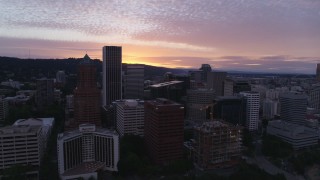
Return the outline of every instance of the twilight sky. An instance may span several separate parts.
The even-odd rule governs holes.
[[[11,56],[23,58],[33,58],[51,58],[82,57],[87,51],[90,57],[102,59],[102,46],[109,45],[123,46],[123,62],[130,63],[143,63],[153,65],[170,67],[199,68],[203,63],[210,64],[214,69],[223,70],[305,73],[314,74],[316,63],[320,62],[320,0],[117,0],[24,0],[0,0],[0,56]]]

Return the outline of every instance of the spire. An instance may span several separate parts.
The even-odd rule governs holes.
[[[91,59],[86,53],[85,56],[84,56],[82,61],[80,63],[82,64],[91,63]]]

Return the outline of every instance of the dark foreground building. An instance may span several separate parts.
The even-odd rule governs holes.
[[[158,98],[158,99],[145,102],[145,139],[148,152],[150,158],[157,164],[164,164],[176,160],[181,159],[183,154],[183,137],[184,115],[184,110],[183,106],[167,99],[162,98]]]

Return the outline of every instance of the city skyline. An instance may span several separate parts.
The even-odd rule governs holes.
[[[123,46],[123,63],[138,63],[175,68],[197,68],[202,64],[210,64],[214,69],[264,72],[314,74],[316,65],[320,60],[320,53],[318,49],[320,45],[320,1],[307,0],[303,1],[295,0],[285,0],[257,1],[253,0],[237,1],[177,1],[112,1],[106,2],[97,0],[76,2],[66,1],[6,1],[0,0],[0,52],[0,56],[10,56],[22,58],[57,58],[80,57],[87,51],[90,56],[102,60],[101,46],[110,45]]]

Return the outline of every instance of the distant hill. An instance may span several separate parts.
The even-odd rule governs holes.
[[[43,77],[51,78],[55,78],[56,72],[60,70],[64,70],[67,75],[73,74],[77,74],[77,66],[81,58],[55,59],[22,59],[11,57],[0,57],[0,81],[4,81],[10,79],[16,80],[24,82],[25,81],[29,81],[37,79]],[[167,72],[171,72],[174,74],[187,74],[188,70],[182,69],[172,69],[168,68],[145,65],[145,79],[151,79],[151,77],[162,76]],[[102,72],[102,62],[95,58],[94,62],[97,67],[97,73]],[[127,66],[127,64],[123,64],[123,66]]]

